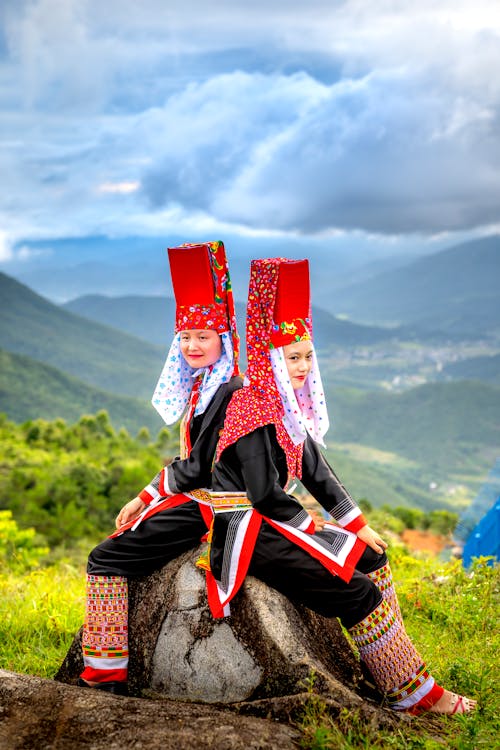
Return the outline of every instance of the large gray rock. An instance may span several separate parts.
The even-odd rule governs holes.
[[[232,617],[214,621],[207,606],[203,574],[194,565],[199,551],[185,554],[151,576],[130,582],[130,689],[134,697],[126,698],[73,686],[82,668],[81,631],[76,637],[54,681],[0,670],[0,750],[146,750],[244,750],[287,750],[300,747],[301,735],[289,722],[300,722],[305,710],[336,719],[348,707],[363,725],[392,727],[408,720],[380,707],[368,699],[358,663],[337,621],[326,619],[295,605],[254,578],[248,578],[232,607]]]
[[[194,566],[200,550],[179,557],[151,576],[130,582],[130,687],[133,694],[204,703],[240,704],[263,703],[312,690],[342,706],[359,709],[366,704],[358,691],[363,682],[358,662],[336,619],[326,619],[301,606],[294,606],[289,600],[252,577],[248,577],[232,605],[231,617],[218,620],[212,619],[206,599],[204,573]],[[73,684],[82,668],[79,633],[55,679]]]
[[[264,750],[289,750],[299,748],[300,734],[296,729],[269,719],[243,716],[212,706],[168,701],[118,697],[94,690],[81,689],[50,680],[0,670],[0,750],[146,750]]]

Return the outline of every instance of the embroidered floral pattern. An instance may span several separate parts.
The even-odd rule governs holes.
[[[272,317],[275,304],[279,266],[287,259],[279,258],[272,258],[264,260],[252,261],[251,266],[246,325],[247,355],[247,370],[246,374],[250,387],[258,394],[275,403],[280,403],[278,390],[273,376],[269,352],[269,345],[274,322]]]
[[[312,327],[311,318],[296,318],[290,322],[284,321],[273,324],[269,346],[272,349],[295,342],[312,339],[311,331]]]
[[[286,456],[288,472],[291,477],[301,478],[303,442],[295,445],[286,431],[281,418],[282,414],[281,401],[273,402],[262,397],[261,393],[257,393],[251,388],[245,387],[234,393],[228,406],[226,413],[225,424],[217,448],[216,460],[218,460],[225,448],[234,443],[240,438],[260,427],[270,424],[274,424],[278,441]]]
[[[403,621],[400,609],[396,591],[394,586],[390,564],[386,563],[385,565],[367,574],[367,575],[375,584],[381,593],[383,597],[389,604],[392,610],[402,627],[404,627]]]
[[[178,306],[176,314],[176,332],[152,398],[152,403],[167,425],[174,424],[181,416],[188,402],[193,384],[193,379],[200,373],[188,365],[181,352],[179,330],[215,330],[220,334],[222,342],[222,355],[213,366],[202,371],[203,375],[199,396],[196,406],[195,415],[203,414],[220,385],[230,380],[231,376],[239,374],[239,338],[237,330],[233,295],[224,244],[218,241],[206,243],[209,253],[214,283],[214,295],[215,303],[211,305],[200,305]],[[190,247],[199,247],[199,245],[186,244],[182,246],[188,253]]]
[[[419,702],[434,687],[434,679],[429,673],[425,665],[388,602],[384,598],[380,605],[364,619],[349,630],[354,641],[359,650],[361,659],[366,663],[380,691],[386,695],[392,708],[399,710],[407,708]]]
[[[86,616],[82,636],[84,668],[82,675],[83,679],[99,681],[113,680],[126,681],[128,661],[128,592],[127,579],[121,576],[87,575]]]
[[[319,370],[315,356],[313,356],[313,367],[305,385],[296,396],[291,385],[281,348],[274,349],[270,346],[272,337],[281,326],[273,321],[280,265],[289,261],[283,258],[252,260],[247,309],[246,334],[248,364],[244,388],[234,394],[227,411],[225,425],[219,442],[217,458],[221,455],[222,451],[241,437],[266,424],[274,424],[278,441],[285,453],[289,475],[300,478],[303,446],[307,431],[320,443],[328,427],[328,419]],[[306,319],[295,319],[283,324],[288,335],[310,337],[311,321],[310,316]]]

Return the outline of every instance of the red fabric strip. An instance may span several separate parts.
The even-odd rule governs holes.
[[[368,523],[364,516],[361,514],[350,522],[344,526],[342,528],[353,533],[356,533]]]
[[[214,577],[211,571],[206,571],[207,595],[209,606],[213,617],[216,619],[224,617],[224,608],[234,597],[238,592],[247,574],[255,545],[262,521],[262,516],[256,512],[251,514],[251,518],[243,540],[243,544],[238,556],[236,577],[233,589],[230,594],[223,602],[220,600],[218,587]]]
[[[409,709],[409,712],[416,711],[416,713],[427,710],[437,703],[444,693],[444,688],[435,683],[431,690],[417,703]]]
[[[127,682],[128,678],[128,669],[103,670],[95,669],[91,667],[87,666],[81,674],[80,677],[88,682],[98,682],[102,683],[107,682]]]
[[[343,580],[347,583],[351,580],[355,567],[361,556],[366,548],[366,543],[357,538],[356,541],[343,566],[337,564],[317,549],[309,546],[300,539],[286,529],[276,524],[272,519],[265,517],[265,520],[274,528],[292,542],[303,549],[315,559],[319,561],[322,565],[334,575],[338,575]]]
[[[173,508],[192,501],[192,499],[183,494],[177,494],[169,497],[150,508],[144,517],[143,521],[159,512],[169,508]],[[130,529],[135,523],[137,519],[135,518],[107,537],[109,538],[113,538]]]

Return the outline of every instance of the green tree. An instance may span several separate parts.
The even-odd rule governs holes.
[[[459,514],[443,509],[441,509],[431,511],[427,516],[425,520],[426,528],[436,533],[444,535],[449,535],[455,528],[458,522]]]
[[[413,529],[423,528],[424,518],[424,512],[415,508],[410,508],[402,506],[398,506],[392,510],[393,515],[402,520],[406,528]]]
[[[15,573],[22,573],[38,565],[41,559],[48,554],[49,549],[38,544],[36,537],[36,532],[33,528],[29,528],[21,530],[13,519],[11,511],[3,509],[0,513],[0,558],[2,570],[6,570]]]

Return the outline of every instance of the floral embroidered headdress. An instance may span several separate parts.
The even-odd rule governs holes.
[[[261,426],[272,423],[276,426],[277,438],[286,455],[289,474],[300,478],[303,444],[307,433],[320,442],[328,427],[328,420],[319,370],[313,351],[313,367],[301,391],[294,392],[287,371],[282,346],[298,341],[312,340],[312,325],[308,261],[271,258],[252,261],[251,265],[246,324],[247,368],[244,388],[234,394],[226,414],[226,422],[219,443],[217,455],[241,437]]]
[[[176,302],[175,335],[164,366],[152,398],[152,403],[167,424],[172,424],[178,420],[185,408],[192,390],[193,380],[198,374],[202,377],[195,414],[203,413],[220,385],[239,373],[239,339],[237,331],[234,303],[225,249],[221,241],[200,244],[185,244],[178,247],[168,248],[168,252],[173,290]],[[222,338],[222,355],[212,367],[202,370],[195,370],[187,364],[180,351],[180,332],[186,330],[215,330]]]

